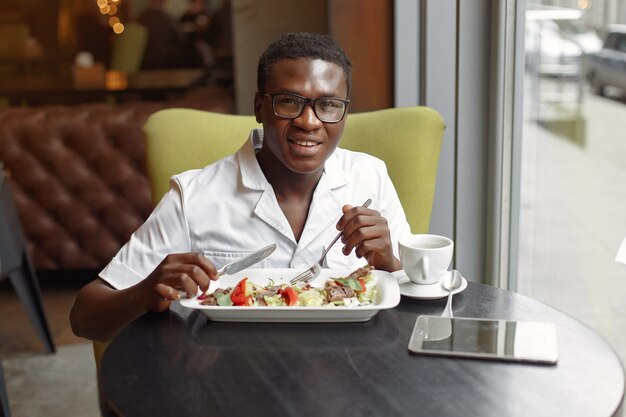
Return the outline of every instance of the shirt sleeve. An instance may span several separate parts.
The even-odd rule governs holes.
[[[189,252],[191,247],[188,226],[184,206],[183,190],[178,180],[175,176],[170,182],[170,190],[163,198],[143,225],[134,232],[127,243],[123,246],[108,265],[100,272],[99,276],[116,289],[124,289],[136,284],[149,275],[168,254]]]

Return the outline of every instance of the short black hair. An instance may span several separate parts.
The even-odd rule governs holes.
[[[320,59],[327,62],[333,63],[341,67],[346,75],[347,91],[349,96],[351,85],[352,63],[342,48],[331,36],[313,33],[297,32],[291,32],[283,35],[275,41],[271,43],[259,59],[257,71],[257,88],[259,93],[264,93],[265,84],[271,72],[271,66],[276,62],[283,59],[290,59],[305,58]]]

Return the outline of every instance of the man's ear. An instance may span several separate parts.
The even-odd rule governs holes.
[[[261,114],[263,95],[262,96],[259,92],[255,93],[254,102],[254,112],[256,120],[257,123],[261,124],[262,122]]]

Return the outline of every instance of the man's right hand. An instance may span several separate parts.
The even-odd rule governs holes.
[[[148,311],[160,312],[168,309],[171,301],[180,299],[180,290],[192,298],[196,295],[199,287],[202,291],[208,290],[210,280],[217,280],[217,271],[214,265],[202,255],[197,253],[169,254],[149,276],[134,286],[119,290],[113,288],[103,280],[98,278],[83,287],[78,294],[70,315],[70,320],[75,334],[92,340],[109,341],[132,320]]]
[[[217,280],[217,270],[211,261],[199,253],[184,253],[180,254],[169,254],[148,277],[136,285],[141,293],[146,310],[160,312],[168,309],[171,301],[180,300],[181,292],[192,298],[197,294],[198,288],[204,292],[208,290],[210,280]]]

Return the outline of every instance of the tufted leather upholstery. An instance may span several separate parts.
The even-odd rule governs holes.
[[[0,159],[4,164],[34,264],[37,269],[95,269],[103,267],[127,240],[131,234],[148,216],[152,208],[150,186],[146,177],[143,126],[148,116],[158,110],[169,107],[184,107],[232,113],[232,103],[213,99],[190,102],[139,102],[114,105],[98,103],[69,106],[49,106],[29,108],[8,108],[0,110]]]

